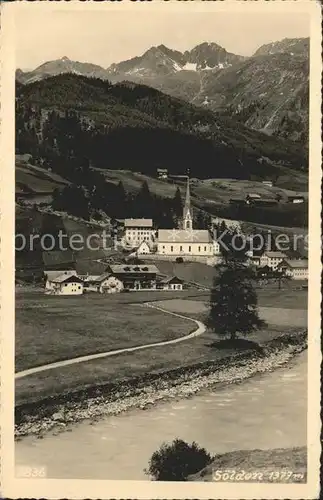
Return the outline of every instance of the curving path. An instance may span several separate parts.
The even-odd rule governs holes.
[[[149,303],[139,305],[143,307],[150,307],[180,318],[189,320],[193,322],[197,325],[197,329],[185,336],[170,340],[149,344],[115,350],[108,351],[100,353],[86,355],[70,359],[60,361],[40,366],[24,370],[15,374],[15,379],[21,378],[41,372],[70,365],[116,355],[150,348],[178,343],[198,336],[204,333],[207,327],[200,321],[184,315],[167,310]]]

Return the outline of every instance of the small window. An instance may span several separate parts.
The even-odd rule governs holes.
[[[171,246],[171,252],[173,252],[173,246]]]
[[[189,246],[188,249],[189,252],[191,252],[191,246]]]
[[[205,245],[204,250],[205,252],[207,248],[207,247]]]
[[[201,251],[201,247],[199,245],[198,249],[199,253]]]
[[[78,289],[81,289],[81,286],[78,286]]]

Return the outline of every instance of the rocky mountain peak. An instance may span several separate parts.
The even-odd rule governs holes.
[[[268,55],[281,54],[286,53],[290,55],[297,55],[308,56],[309,52],[309,38],[286,38],[276,42],[272,42],[261,46],[254,54],[254,56],[263,56]]]

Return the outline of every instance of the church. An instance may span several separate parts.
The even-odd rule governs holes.
[[[213,240],[212,236],[208,230],[198,230],[193,228],[193,216],[190,197],[190,182],[188,176],[187,180],[187,184],[185,202],[183,209],[183,217],[181,229],[159,229],[157,236],[157,253],[161,255],[176,257],[211,257],[220,253],[219,244]]]

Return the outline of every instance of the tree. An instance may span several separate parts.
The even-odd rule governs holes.
[[[137,216],[140,217],[147,217],[148,214],[151,214],[153,204],[153,200],[151,195],[147,181],[144,181],[135,199],[135,204],[134,208]]]
[[[212,457],[205,449],[200,447],[194,442],[190,445],[184,441],[179,439],[176,439],[170,444],[163,443],[160,449],[154,452],[149,462],[148,470],[144,470],[146,474],[151,476],[157,481],[185,481],[188,477],[190,475],[198,472],[205,467],[212,461]]]
[[[176,217],[182,217],[183,207],[182,201],[181,194],[179,187],[177,187],[173,200],[173,206]]]
[[[231,259],[226,262],[225,266],[219,269],[219,274],[214,279],[210,300],[210,309],[207,324],[213,331],[222,336],[229,336],[231,340],[234,340],[238,334],[244,335],[265,326],[265,322],[259,318],[257,306],[257,295],[252,282],[254,278],[254,272],[251,268],[246,266],[244,262],[239,260]]]

